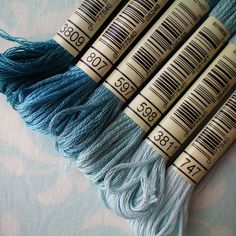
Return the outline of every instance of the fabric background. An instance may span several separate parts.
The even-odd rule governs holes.
[[[0,94],[0,236],[18,236],[43,235],[48,236],[59,235],[100,236],[133,236],[125,220],[106,209],[99,198],[96,187],[91,185],[74,167],[67,171],[63,170],[64,160],[55,150],[53,142],[48,138],[26,128],[20,117],[7,103],[4,96]],[[191,210],[188,228],[186,232],[186,236],[236,236],[236,187],[235,183],[236,177],[236,146],[235,143],[214,169],[214,173],[206,178],[207,184],[196,193],[191,204]],[[68,17],[79,4],[81,0],[0,0],[0,27],[13,35],[22,36],[32,40],[46,40],[52,37]],[[0,40],[0,52],[2,52],[13,44]]]

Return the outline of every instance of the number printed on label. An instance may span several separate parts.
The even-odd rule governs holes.
[[[135,0],[130,0],[128,2],[95,42],[85,55],[81,59],[77,66],[84,70],[91,78],[98,82],[106,75],[118,59],[122,56],[125,51],[129,47],[161,9],[167,2],[166,0],[149,0],[145,1]],[[88,56],[92,56],[91,55],[95,55],[101,59],[101,61],[107,62],[106,66],[99,70],[99,67],[91,63],[86,63]]]
[[[161,151],[168,160],[176,151],[180,147],[180,143],[175,139],[167,132],[162,127],[158,126],[147,138],[145,141],[149,144],[157,151]]]
[[[188,146],[182,154],[178,158],[173,164],[180,173],[185,177],[190,180],[194,183],[198,183],[204,176],[207,172],[216,162],[221,156],[236,139],[236,90],[227,101],[196,137]]]
[[[121,78],[118,78],[114,85],[115,85],[115,87],[119,88],[122,93],[125,93],[125,95],[128,95],[133,92],[135,88],[131,84],[126,81],[124,77],[119,77]]]
[[[191,181],[195,184],[197,183],[196,179],[201,175],[205,175],[207,172],[207,171],[198,161],[194,159],[189,157],[189,155],[184,152],[178,157],[177,161],[175,161],[174,166],[184,175]]]
[[[158,120],[162,115],[162,113],[153,105],[151,101],[146,101],[145,97],[139,94],[127,107],[124,112],[130,117],[133,119],[135,114],[135,120],[139,119],[139,124],[142,129],[146,131],[148,131]]]
[[[88,42],[105,20],[113,11],[120,2],[120,0],[116,1],[117,0],[96,0],[92,1],[88,0],[84,0],[79,7],[75,12],[67,21],[59,31],[54,38],[54,39],[70,53],[74,56],[77,56],[79,52],[83,49]]]

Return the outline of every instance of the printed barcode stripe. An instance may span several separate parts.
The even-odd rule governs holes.
[[[145,17],[157,3],[159,1],[155,0],[148,0],[144,1],[138,0],[133,0],[135,1],[130,1],[130,2],[119,15],[116,19],[116,21],[112,22],[102,35],[103,37],[99,38],[99,41],[103,43],[108,47],[116,54],[124,47],[124,42],[131,36],[134,31],[136,26],[141,23],[143,23],[146,21]]]
[[[216,155],[219,147],[222,142],[227,136],[231,130],[236,128],[236,94],[234,94],[217,114],[216,114],[207,127],[204,128],[202,132],[201,132],[193,143],[192,146],[195,148],[205,156],[208,157]]]
[[[78,9],[75,13],[91,26],[97,21],[97,18],[100,13],[103,9],[106,3],[104,1],[96,0],[86,0],[85,2],[84,0]]]
[[[184,3],[180,2],[173,12],[172,11],[148,39],[143,46],[142,46],[133,54],[132,59],[145,71],[149,74],[159,59],[167,51],[172,49],[173,45],[183,32],[188,25],[194,25],[198,21],[199,17]],[[131,64],[127,64],[128,66]]]
[[[222,58],[226,59],[228,64],[225,63],[223,59],[220,59],[206,75],[201,79],[201,83],[199,82],[196,86],[184,100],[180,106],[176,110],[170,118],[172,120],[182,128],[187,134],[197,125],[199,117],[201,117],[210,105],[216,102],[216,98],[223,92],[225,88],[232,81],[230,80],[235,80],[236,74],[236,70],[235,63],[231,63],[231,59],[226,56]]]
[[[173,95],[180,86],[190,75],[195,73],[196,70],[200,64],[211,52],[215,47],[219,47],[221,42],[214,33],[205,27],[203,27],[196,35],[177,56],[169,66],[158,76],[156,80],[149,89],[156,95],[165,103],[172,99]],[[207,37],[202,38],[203,31]]]

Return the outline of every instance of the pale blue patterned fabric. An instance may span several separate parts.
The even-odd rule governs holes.
[[[64,159],[58,155],[54,149],[53,142],[47,138],[32,131],[25,127],[18,114],[8,105],[4,96],[0,95],[0,228],[0,236],[29,236],[34,235],[55,236],[70,236],[74,235],[83,236],[133,236],[125,220],[120,218],[105,208],[99,198],[96,187],[91,185],[74,167],[65,172],[63,168]],[[206,179],[207,183],[195,196],[192,202],[188,229],[186,233],[187,236],[236,236],[236,148],[235,144],[216,167],[214,173]],[[0,0],[0,27],[14,35],[23,36],[30,39],[45,40],[51,38],[65,20],[79,4],[81,0]],[[0,39],[0,52],[12,45]]]

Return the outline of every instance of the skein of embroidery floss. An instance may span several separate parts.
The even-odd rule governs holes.
[[[118,6],[122,1],[111,0],[105,1],[96,0],[92,2],[88,0],[84,0],[79,7],[58,32],[53,39],[43,42],[31,42],[21,38],[14,37],[1,30],[0,35],[4,39],[18,43],[21,45],[9,49],[4,53],[0,55],[0,92],[5,94],[13,107],[19,102],[18,98],[19,90],[55,74],[60,73],[68,68],[74,63],[75,57],[79,55],[80,51],[84,48],[105,21]]]
[[[138,220],[131,220],[130,223],[137,235],[144,236],[183,235],[184,227],[188,218],[188,211],[190,199],[195,186],[201,180],[236,139],[236,90],[227,101],[196,137],[187,147],[185,150],[168,169],[167,172],[165,186],[166,186],[163,203],[161,208],[155,210],[148,216]],[[174,235],[173,232],[177,232]]]
[[[203,120],[217,105],[223,97],[236,83],[236,35],[231,41],[191,87],[181,99],[167,114],[149,135],[136,151],[134,155],[124,163],[119,164],[108,171],[104,182],[105,186],[105,190],[102,194],[106,204],[119,215],[128,218],[137,218],[149,213],[162,202],[163,198],[165,173],[166,162],[180,149],[186,140],[197,128]]]
[[[59,113],[53,118],[52,125],[52,131],[66,119],[71,118],[63,133],[56,139],[56,145],[61,154],[70,158],[76,158],[80,152],[92,144],[97,137],[118,114],[124,105],[150,76],[160,65],[164,59],[173,52],[177,45],[181,43],[185,37],[196,25],[216,2],[215,0],[211,1],[200,0],[200,2],[183,0],[176,0],[165,13],[144,36],[141,40],[110,75],[106,80],[94,93],[85,104],[65,110]],[[217,7],[214,11],[213,16],[218,8]]]
[[[118,60],[132,45],[137,38],[153,20],[168,1],[164,0],[159,1],[155,0],[144,1],[136,0],[129,0],[127,4],[123,7],[117,15],[96,40],[75,66],[65,73],[45,80],[41,83],[37,84],[26,89],[27,94],[22,103],[15,108],[29,127],[45,134],[49,134],[49,125],[52,118],[62,110],[68,108],[73,109],[74,105],[78,105],[84,102],[95,89],[98,85],[98,82],[111,70],[113,66]],[[72,118],[77,119],[75,115],[60,121],[56,130],[54,130],[54,134],[60,134],[66,125]]]
[[[154,126],[156,122],[160,119],[168,107],[168,102],[164,103],[164,106],[158,95],[158,87],[153,80],[154,85],[149,89],[156,96],[154,100],[149,102],[148,95],[146,101],[147,102],[148,114],[145,109],[145,101],[138,100],[135,105],[135,98],[131,103],[132,105],[128,106],[125,111],[118,116],[111,125],[108,126],[99,136],[90,147],[84,150],[76,161],[76,164],[81,171],[94,183],[103,187],[104,182],[104,178],[108,171],[120,163],[128,163],[146,135],[147,130]],[[229,37],[230,33],[236,30],[236,0],[228,2],[222,1],[223,3],[221,11],[218,8],[217,13],[222,15],[221,21],[215,17],[210,17],[204,22],[182,48],[183,52],[180,56],[177,57],[175,65],[177,65],[176,69],[172,72],[177,75],[181,83],[181,78],[190,78],[194,77],[194,72],[191,65],[196,62],[190,56],[194,54],[185,57],[187,51],[195,47],[188,47],[188,46],[192,40],[194,46],[200,49],[200,55],[203,51],[203,57],[200,61],[206,60],[218,51]],[[181,85],[173,95],[173,100],[176,100],[181,93]],[[229,86],[234,82],[231,80],[227,81],[227,85]],[[227,9],[228,14],[222,12],[222,9]],[[159,81],[162,77],[157,76],[155,80]],[[158,110],[159,103],[162,111],[162,114]],[[149,117],[154,117],[155,119],[149,121]],[[186,75],[191,74],[191,70],[193,75],[189,77]],[[137,108],[132,109],[133,104]],[[152,109],[150,113],[149,109],[150,105]],[[181,66],[184,62],[186,66]],[[171,97],[169,101],[173,101]],[[186,50],[184,50],[185,45],[186,45]],[[180,93],[177,92],[180,88]],[[190,65],[187,64],[188,60]],[[170,84],[174,84],[172,81]],[[143,115],[144,113],[149,115]],[[157,104],[155,109],[155,104]]]

